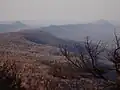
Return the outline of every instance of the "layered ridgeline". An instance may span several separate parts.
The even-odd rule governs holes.
[[[117,26],[112,23],[106,20],[99,20],[94,22],[89,23],[79,24],[74,24],[58,25],[54,25],[46,26],[46,28],[43,24],[44,27],[40,26],[42,25],[40,24],[41,25],[37,24],[39,26],[37,27],[32,27],[32,25],[30,28],[31,23],[30,25],[28,24],[23,24],[26,22],[21,21],[23,22],[18,21],[14,22],[0,22],[0,32],[4,32],[17,31],[21,29],[28,28],[30,29],[31,27],[31,30],[35,30],[35,28],[37,28],[39,29],[36,30],[48,32],[55,36],[59,38],[72,40],[79,41],[83,41],[86,36],[90,36],[92,39],[93,40],[104,40],[109,41],[114,38],[113,37],[114,28],[117,28],[115,27]],[[42,28],[38,28],[38,27],[40,27]]]
[[[61,38],[74,40],[79,41],[83,41],[86,36],[90,36],[93,40],[104,40],[108,41],[112,39],[113,38],[113,34],[115,26],[108,21],[106,20],[97,20],[99,21],[83,24],[76,24],[60,25],[53,25],[46,27],[41,28],[42,31],[46,31],[53,34],[54,35]]]
[[[71,40],[62,39],[55,36],[49,33],[44,31],[40,31],[39,29],[34,29],[36,30],[28,30],[20,31],[19,33],[23,35],[25,39],[38,44],[45,44],[53,46],[58,47],[61,45],[65,45],[69,48],[67,49],[74,51],[74,47],[72,47],[76,44],[80,46],[79,47],[81,50],[82,52],[84,50],[83,46],[83,42],[79,42]]]

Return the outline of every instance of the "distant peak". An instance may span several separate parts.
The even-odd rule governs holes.
[[[27,26],[20,21],[14,21],[16,22],[12,23],[13,25],[22,26],[22,27]]]
[[[23,23],[19,21],[15,21],[14,24],[23,24]]]
[[[22,23],[20,21],[16,21],[16,23]]]
[[[107,20],[101,19],[96,21],[92,24],[112,24]]]

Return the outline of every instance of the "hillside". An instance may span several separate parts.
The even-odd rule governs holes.
[[[74,83],[78,82],[80,83],[75,84],[74,90],[78,86],[79,86],[83,85],[83,81],[84,79],[84,86],[88,88],[92,87],[93,83],[91,83],[93,76],[85,71],[81,70],[78,71],[77,69],[75,70],[72,65],[67,62],[66,61],[65,57],[63,57],[59,51],[58,47],[60,44],[68,46],[67,50],[74,52],[76,51],[74,47],[72,46],[75,44],[79,45],[79,47],[81,51],[85,51],[84,49],[83,42],[73,41],[75,40],[69,40],[70,38],[66,38],[67,34],[69,36],[71,32],[71,37],[76,33],[74,32],[79,32],[79,28],[82,28],[83,33],[86,29],[86,34],[88,33],[87,28],[93,28],[91,25],[98,28],[98,26],[105,26],[104,28],[109,27],[109,29],[112,25],[107,22],[100,21],[98,22],[94,22],[94,24],[86,24],[66,25],[60,25],[58,26],[54,25],[47,27],[46,27],[39,29],[24,29],[20,31],[16,32],[14,32],[0,33],[0,60],[2,61],[7,60],[16,62],[19,68],[19,69],[23,71],[22,73],[23,77],[22,78],[22,82],[24,83],[24,87],[28,88],[27,90],[30,90],[27,86],[30,86],[26,83],[31,82],[35,84],[30,84],[33,86],[31,87],[37,86],[34,88],[46,88],[46,83],[48,86],[47,80],[50,84],[49,87],[53,88],[50,90],[54,90],[55,87],[60,89],[57,89],[59,90],[69,90],[69,86],[68,85],[74,85]],[[115,80],[116,78],[116,73],[117,72],[114,71],[104,74],[105,77],[110,78],[110,80]],[[99,62],[98,66],[103,67],[112,67],[107,64],[103,62]],[[98,84],[100,81],[103,85],[103,81],[95,79],[94,80],[94,87],[96,87],[96,83]],[[14,26],[18,27],[20,22],[17,22],[13,24],[16,25]],[[58,84],[62,86],[63,89],[61,89],[61,87],[58,87]],[[30,82],[29,80],[29,77],[32,77]],[[65,35],[64,36],[64,37],[61,36]],[[36,84],[37,81],[38,84]],[[75,31],[72,30],[74,29]],[[50,30],[51,32],[48,31]],[[42,89],[37,89],[40,90]],[[67,84],[66,83],[67,80]]]
[[[45,44],[53,46],[58,47],[61,45],[67,45],[69,50],[75,51],[74,50],[73,45],[76,44],[78,44],[80,49],[82,50],[80,51],[84,51],[83,44],[82,42],[79,42],[71,40],[67,40],[59,38],[47,32],[43,31],[40,31],[39,29],[37,30],[29,30],[21,31],[18,33],[22,34],[25,39],[38,44]]]
[[[11,61],[11,60],[16,62],[20,69],[23,71],[22,74],[25,77],[22,77],[23,79],[24,86],[27,88],[29,88],[25,86],[28,86],[27,82],[31,82],[32,84],[33,82],[35,83],[31,86],[34,87],[34,85],[41,86],[35,88],[42,88],[42,87],[46,88],[46,81],[48,80],[50,84],[49,87],[50,89],[50,87],[54,90],[55,87],[59,87],[57,86],[60,85],[65,89],[57,89],[60,90],[68,90],[69,86],[68,85],[74,85],[74,82],[80,82],[76,84],[79,86],[82,85],[84,79],[84,86],[89,85],[88,88],[90,88],[93,83],[91,83],[91,79],[88,79],[92,77],[91,74],[87,73],[84,71],[77,71],[72,68],[71,64],[68,63],[64,57],[60,54],[59,49],[55,46],[58,46],[58,44],[66,44],[69,46],[69,50],[74,50],[74,48],[71,48],[73,44],[77,44],[76,43],[80,44],[81,51],[83,48],[82,44],[74,41],[60,39],[54,36],[49,33],[43,31],[35,30],[37,31],[29,30],[23,30],[25,31],[16,32],[0,33],[0,60],[2,61],[7,60]],[[110,75],[106,75],[112,79],[116,75],[112,72],[111,71]],[[94,83],[102,82],[103,81],[98,81],[95,78]],[[108,67],[106,64],[101,63],[102,65]],[[30,79],[33,81],[29,81],[29,77],[33,77]],[[40,82],[37,84],[34,82]],[[45,82],[44,84],[41,82]],[[66,82],[65,81],[67,81],[67,85]],[[77,86],[73,87],[76,88],[76,87]],[[26,90],[31,90],[29,89],[28,89]],[[42,90],[40,89],[39,89],[37,90]],[[82,75],[83,77],[80,76]],[[44,80],[43,78],[44,76]]]
[[[105,20],[99,20],[94,22],[83,24],[76,24],[60,25],[52,25],[47,27],[43,27],[43,28],[39,30],[50,32],[48,33],[51,33],[56,36],[61,38],[74,40],[79,41],[83,41],[86,36],[90,36],[93,40],[103,40],[108,41],[112,39],[113,38],[113,34],[115,26],[110,23],[109,21]],[[102,38],[101,36],[102,34]]]
[[[4,55],[4,57],[0,57],[2,59],[14,59],[15,61],[15,58],[18,62],[20,60],[22,62],[33,62],[37,60],[50,60],[48,59],[54,60],[52,59],[56,60],[58,60],[62,57],[61,56],[57,56],[56,53],[60,52],[57,50],[59,49],[55,47],[50,45],[44,44],[38,44],[34,42],[32,42],[26,39],[22,33],[16,32],[10,32],[8,33],[1,33],[0,36],[0,55]],[[11,55],[6,55],[9,54]],[[28,57],[28,61],[27,59]]]

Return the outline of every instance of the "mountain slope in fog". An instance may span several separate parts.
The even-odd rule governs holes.
[[[27,30],[19,32],[22,36],[23,35],[24,38],[29,41],[39,44],[45,44],[53,46],[59,47],[59,45],[67,45],[69,50],[72,50],[73,52],[74,48],[73,45],[75,44],[79,45],[79,47],[81,50],[82,52],[84,50],[83,45],[83,43],[81,42],[79,42],[71,40],[65,40],[57,37],[47,32],[43,31],[40,31],[39,29],[37,30]]]
[[[45,31],[46,31],[53,34],[54,35],[61,38],[74,40],[79,41],[83,40],[86,36],[90,36],[93,40],[110,40],[108,39],[112,38],[115,26],[110,23],[109,22],[109,21],[104,20],[100,20],[95,22],[84,24],[76,24],[60,25],[53,25],[46,27],[44,27],[40,30]]]

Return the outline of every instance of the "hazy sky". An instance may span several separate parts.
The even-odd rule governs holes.
[[[120,0],[0,0],[0,21],[7,20],[58,20],[75,21],[91,21],[100,19],[115,20],[120,20]]]

